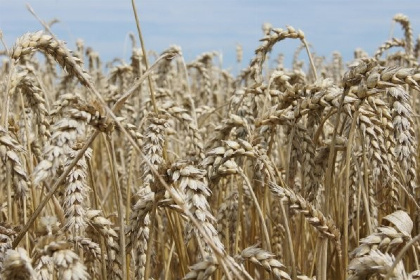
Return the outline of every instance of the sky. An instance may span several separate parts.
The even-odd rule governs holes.
[[[393,16],[398,13],[403,13],[410,18],[415,40],[420,31],[420,1],[414,0],[226,0],[137,0],[136,4],[146,49],[160,53],[173,44],[180,46],[187,62],[193,60],[202,53],[214,51],[218,52],[222,67],[233,71],[247,66],[263,36],[262,25],[266,22],[277,28],[284,28],[289,25],[302,30],[313,51],[318,55],[330,60],[334,51],[339,51],[346,61],[352,60],[355,48],[361,48],[372,55],[378,47],[392,35],[399,38],[403,36],[401,27],[392,23]],[[41,19],[47,22],[55,18],[60,19],[59,23],[53,25],[52,30],[59,39],[65,41],[70,49],[74,51],[76,39],[84,39],[85,45],[93,48],[105,62],[117,58],[129,61],[131,44],[128,34],[133,32],[137,37],[137,30],[130,0],[0,0],[0,28],[8,48],[12,47],[17,38],[27,32],[34,32],[44,28],[26,9],[26,2],[30,5]],[[280,53],[284,53],[286,66],[292,61],[294,51],[300,44],[295,40],[286,40],[276,44],[272,57]],[[239,43],[243,49],[243,61],[239,66],[236,62],[236,47]],[[300,56],[304,60],[306,55],[303,51]]]

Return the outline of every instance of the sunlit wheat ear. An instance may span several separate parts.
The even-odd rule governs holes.
[[[191,279],[204,280],[208,279],[214,274],[218,267],[218,263],[216,258],[214,257],[209,256],[204,260],[199,262],[189,267],[190,271],[183,279]]]
[[[86,234],[94,241],[99,244],[101,235],[104,239],[105,243],[105,247],[107,255],[107,264],[106,262],[107,274],[114,279],[121,279],[121,260],[118,259],[120,249],[119,248],[118,234],[112,227],[113,223],[108,219],[102,216],[101,211],[97,210],[87,210],[85,215],[88,226],[86,229]]]
[[[413,47],[413,32],[409,18],[406,15],[402,14],[396,14],[393,19],[394,21],[399,23],[401,24],[404,31],[406,50],[407,55],[412,55]]]
[[[389,187],[385,188],[384,192],[392,198],[389,201],[390,207],[395,211],[400,203],[399,200],[399,196],[396,185],[399,183],[400,179],[391,175],[389,171],[394,170],[396,166],[394,155],[395,140],[394,137],[394,129],[392,121],[392,109],[382,98],[375,96],[371,96],[366,99],[368,101],[365,105],[369,104],[370,113],[366,114],[374,125],[370,129],[368,125],[367,129],[375,131],[376,136],[372,139],[378,139],[379,149],[375,148],[373,153],[378,153],[380,154],[373,156],[377,158],[376,163],[382,162],[381,166],[379,166],[381,171],[380,180],[384,183],[388,183]],[[374,166],[374,169],[378,170],[378,166]],[[369,81],[371,76],[366,79]],[[380,134],[376,133],[382,130]],[[375,142],[371,143],[375,145]],[[370,150],[368,153],[372,153]]]
[[[32,266],[32,261],[25,249],[21,248],[17,248],[16,250],[9,249],[11,250],[6,251],[5,258],[3,264],[3,269],[1,275],[6,279],[14,280],[15,279],[26,279],[30,280],[35,279],[35,272]]]
[[[271,30],[272,30],[273,27],[271,23],[267,22],[265,22],[264,24],[263,22],[262,28],[263,34],[267,36],[268,35],[269,35]]]
[[[66,149],[70,148],[75,142],[78,137],[83,137],[86,131],[86,126],[89,114],[84,114],[73,108],[73,104],[77,103],[77,100],[82,98],[80,96],[72,94],[67,94],[60,97],[61,103],[57,102],[56,108],[52,112],[56,117],[57,119],[52,126],[52,135],[49,143],[44,148],[44,159],[36,166],[33,174],[35,185],[37,185],[48,177],[54,177],[56,174],[58,169],[62,167],[66,159],[65,152],[66,154]]]
[[[292,27],[288,26],[286,30],[279,28],[273,28],[270,33],[266,35],[267,36],[260,40],[263,42],[256,50],[256,56],[252,59],[250,64],[251,72],[251,77],[255,79],[255,82],[259,83],[262,82],[262,66],[266,58],[267,53],[269,53],[272,49],[275,44],[276,43],[287,38],[299,39],[302,40],[305,38],[304,33],[300,30],[296,30]]]
[[[211,193],[205,176],[206,172],[186,162],[178,162],[174,164],[168,172],[174,182],[178,187],[181,192],[185,194],[186,204],[193,215],[201,224],[214,243],[219,249],[223,250],[223,245],[218,236],[217,231],[214,226],[216,220],[211,211],[209,204],[207,200]],[[198,233],[198,231],[190,223],[186,228],[186,242],[191,239],[193,232]],[[210,248],[205,249],[210,253]]]
[[[376,250],[383,252],[396,254],[403,244],[411,239],[411,232],[413,228],[413,223],[411,219],[406,212],[399,210],[383,218],[394,226],[381,226],[376,229],[374,233],[360,240],[360,245],[350,253],[350,257],[355,258],[359,258],[367,254],[371,251]]]
[[[143,279],[145,274],[146,254],[148,249],[149,243],[148,244],[150,230],[149,228],[151,224],[150,217],[150,213],[154,199],[154,193],[151,191],[149,186],[145,186],[139,190],[136,194],[137,199],[136,203],[133,207],[132,212],[130,219],[129,235],[131,235],[131,244],[135,250],[135,274],[138,279]]]
[[[281,104],[285,107],[275,106],[271,108],[263,115],[261,119],[256,120],[256,126],[258,127],[266,125],[287,125],[291,126],[301,118],[307,114],[309,110],[320,110],[325,109],[331,110],[339,107],[341,98],[344,90],[336,85],[332,84],[330,80],[325,80],[325,82],[316,87],[314,93],[311,95],[303,98],[302,96],[292,94],[284,96],[286,100],[290,97],[294,99],[287,101],[291,103]],[[351,117],[354,106],[357,106],[359,99],[353,94],[348,94],[344,97],[343,104],[343,112]],[[295,105],[290,101],[296,101],[300,99],[302,100]]]
[[[242,130],[241,136],[248,133],[250,129],[247,122],[244,118],[239,116],[235,114],[229,114],[229,116],[222,120],[222,123],[216,127],[212,137],[206,145],[207,150],[206,156],[200,165],[208,169],[208,177],[211,178],[217,175],[217,167],[221,164],[224,157],[226,151],[232,152],[231,149],[226,149],[225,144],[223,144],[223,140],[229,140],[232,131]],[[244,148],[240,149],[239,146],[237,150],[245,153],[251,150],[252,148],[248,142],[248,148]],[[252,150],[250,153],[252,154]]]
[[[134,189],[133,182],[134,179],[131,172],[124,172],[122,176],[121,190],[122,192],[123,201],[127,201],[127,195],[129,192],[132,193]],[[134,146],[130,145],[126,145],[122,150],[124,151],[124,160],[126,168],[129,170],[134,167],[137,161],[137,155]],[[120,120],[128,134],[133,138],[139,147],[142,146],[143,141],[142,140],[144,136],[138,132],[138,127],[133,124],[127,122],[121,118]],[[119,128],[117,126],[115,130],[119,132]],[[129,190],[129,186],[132,188]]]
[[[99,112],[95,110],[93,106],[85,103],[80,95],[68,93],[60,96],[60,102],[55,103],[55,108],[51,113],[55,119],[52,129],[52,135],[49,143],[44,148],[44,159],[36,166],[32,176],[36,185],[45,180],[48,176],[52,177],[56,176],[58,170],[63,167],[66,160],[66,151],[73,146],[78,138],[86,137],[87,127],[88,123],[101,131],[106,131],[108,126],[105,122],[105,118],[103,118]]]
[[[291,179],[295,178],[296,166],[299,161],[302,169],[303,175],[302,183],[304,187],[302,192],[309,202],[313,202],[316,198],[319,190],[322,185],[322,172],[315,164],[315,145],[308,133],[311,130],[300,124],[296,124],[290,128],[293,132],[294,138],[289,140],[291,148],[289,175]],[[295,186],[292,187],[297,190]]]
[[[86,201],[89,190],[87,183],[87,161],[90,160],[92,154],[92,150],[88,149],[69,174],[66,180],[66,187],[64,193],[64,197],[63,208],[65,212],[66,222],[63,227],[72,233],[74,237],[81,236],[86,226],[85,218],[87,201]],[[75,146],[76,149],[69,149],[67,153],[67,161],[65,166],[69,164],[73,160],[76,155],[78,147]]]
[[[137,278],[143,279],[146,268],[146,264],[150,227],[154,225],[155,221],[150,221],[150,216],[151,206],[155,198],[155,193],[158,189],[157,187],[158,183],[152,170],[151,166],[157,171],[164,162],[163,153],[163,149],[166,135],[165,132],[169,124],[165,118],[153,114],[147,117],[147,127],[144,134],[144,140],[142,150],[144,157],[142,168],[143,185],[139,186],[135,197],[136,201],[132,208],[130,219],[129,233],[133,249],[134,247],[135,273]]]
[[[233,252],[234,245],[234,241],[236,236],[236,229],[238,225],[238,193],[235,191],[225,198],[223,202],[219,206],[217,217],[217,230],[221,238],[224,243],[226,248],[229,248],[230,252]]]
[[[275,279],[291,279],[290,275],[284,271],[285,267],[281,262],[275,259],[275,255],[265,250],[258,248],[258,244],[249,247],[243,250],[240,255],[236,256],[235,258],[242,262],[248,260],[253,263],[264,268],[266,271],[271,272]]]
[[[39,31],[35,33],[28,33],[17,39],[17,40],[10,54],[13,59],[17,60],[23,56],[29,54],[33,53],[34,51],[39,50],[48,54],[55,58],[56,61],[68,72],[72,75],[76,76],[82,83],[90,79],[89,75],[81,69],[81,62],[75,56],[73,59],[69,59],[67,55],[67,51],[61,46],[61,44],[49,35],[45,34],[43,31]]]
[[[158,88],[162,90],[164,89],[169,90],[171,96],[180,81],[174,79],[181,79],[180,72],[175,69],[177,66],[172,63],[172,60],[165,60],[160,63],[158,67],[157,73],[156,84]],[[180,47],[176,45],[172,45],[161,53],[172,52],[181,54],[182,52]]]
[[[24,152],[23,147],[10,135],[10,131],[6,132],[0,125],[0,161],[6,165],[7,172],[11,178],[10,182],[12,182],[16,198],[21,199],[27,196],[29,191],[28,187],[29,181],[27,178],[26,170],[23,167],[21,158],[19,155]]]
[[[41,253],[43,255],[47,255],[51,257],[52,261],[57,272],[57,276],[61,279],[66,280],[80,280],[89,279],[88,273],[87,273],[85,265],[80,262],[79,256],[70,249],[70,245],[66,242],[63,241],[55,242],[54,241],[49,244],[45,246]]]
[[[396,86],[388,89],[387,92],[390,98],[390,102],[392,105],[392,114],[394,130],[394,135],[396,144],[394,148],[394,154],[402,169],[408,172],[405,179],[408,184],[410,193],[414,195],[416,187],[416,174],[415,170],[416,166],[416,147],[415,134],[413,126],[412,112],[409,100],[409,96],[402,86]]]
[[[44,94],[41,89],[39,84],[36,80],[34,76],[35,69],[31,67],[28,66],[24,67],[18,67],[14,73],[11,79],[11,85],[9,89],[9,95],[17,94],[16,90],[20,90],[24,97],[28,107],[33,111],[35,115],[35,119],[34,124],[38,129],[37,129],[40,140],[41,145],[44,145],[47,139],[51,136],[50,131],[50,121],[48,116],[49,112],[46,108],[46,104],[45,100],[43,96]]]
[[[110,71],[109,82],[112,84],[116,85],[118,87],[119,91],[123,92],[128,89],[133,78],[133,70],[131,66],[129,65],[120,65],[113,67]]]
[[[392,39],[387,41],[381,45],[375,53],[374,55],[375,59],[379,60],[381,56],[382,56],[384,52],[394,47],[405,47],[406,42],[403,40],[392,38]]]
[[[380,179],[384,182],[388,181],[391,169],[393,168],[392,155],[386,146],[386,139],[384,139],[385,134],[384,130],[388,128],[383,125],[383,118],[385,114],[378,116],[378,110],[375,110],[376,104],[363,103],[360,107],[357,122],[358,127],[363,138],[364,143],[372,169],[372,175],[374,180],[377,181]],[[388,122],[385,119],[384,122]],[[389,128],[387,132],[389,133]]]
[[[175,104],[171,102],[167,102],[162,104],[162,108],[165,112],[169,113],[172,117],[180,121],[182,126],[184,126],[186,131],[190,137],[185,141],[191,140],[185,143],[185,148],[186,156],[191,158],[194,162],[200,160],[204,157],[203,149],[204,149],[203,139],[192,117],[189,113],[187,109],[180,107]]]
[[[385,276],[389,271],[395,260],[394,256],[387,253],[383,253],[378,250],[372,250],[366,255],[362,257],[353,259],[349,265],[349,270],[353,273],[347,280],[357,280],[370,279],[370,277],[375,275],[380,276]],[[405,270],[403,263],[399,262],[395,269],[391,273],[391,279],[408,279]]]
[[[270,213],[272,217],[272,233],[271,238],[272,244],[271,244],[273,252],[278,260],[283,261],[284,251],[288,249],[284,247],[284,243],[286,239],[286,231],[282,223],[281,207],[280,203],[282,203],[281,201],[277,200],[276,200],[272,202],[271,206]]]
[[[12,242],[14,239],[17,233],[11,226],[3,223],[0,223],[0,271],[3,269],[5,254],[7,250],[12,249]]]
[[[205,65],[204,63],[197,59],[197,60],[190,63],[186,66],[190,69],[196,69],[199,74],[200,75],[195,77],[195,82],[199,84],[195,85],[192,85],[200,89],[201,89],[198,95],[201,100],[204,104],[213,105],[213,100],[211,97],[211,80],[209,74],[209,70]]]
[[[413,66],[418,65],[416,61],[411,57],[408,57],[405,51],[397,51],[397,52],[389,54],[387,58],[387,65],[394,66],[398,66],[402,65],[406,66],[408,65]]]
[[[53,265],[52,261],[50,257],[46,255],[44,255],[39,257],[39,258],[34,265],[34,267],[36,274],[36,279],[43,280],[50,280],[53,274]]]
[[[386,88],[403,86],[407,86],[412,89],[420,91],[420,87],[418,83],[420,82],[420,77],[419,72],[416,68],[394,67],[381,67],[377,68],[378,73],[379,71],[380,76],[376,76],[375,82],[370,86],[375,87],[375,86],[379,87],[383,86]]]
[[[303,214],[305,218],[323,237],[328,238],[334,241],[337,250],[340,255],[341,253],[341,235],[339,230],[336,226],[333,220],[326,218],[325,215],[318,210],[312,205],[304,199],[299,195],[290,190],[281,187],[271,182],[269,185],[271,191],[273,195],[289,203],[289,208],[293,210]]]
[[[95,277],[98,278],[100,274],[99,267],[100,260],[101,256],[101,249],[99,244],[95,242],[88,238],[80,237],[75,237],[74,239],[68,240],[71,242],[75,244],[78,248],[79,249],[83,250],[84,264],[86,265],[88,274],[93,278]]]

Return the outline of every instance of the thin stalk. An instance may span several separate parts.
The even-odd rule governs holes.
[[[173,240],[172,243],[169,254],[167,260],[167,262],[165,268],[165,275],[164,280],[169,280],[170,266],[171,262],[175,247],[175,243]]]
[[[371,222],[371,218],[369,208],[370,208],[368,199],[369,187],[369,175],[367,153],[365,146],[366,145],[362,145],[363,161],[364,165],[363,178],[362,194],[362,198],[363,200],[366,217],[366,222],[368,231],[367,235],[369,235],[373,233],[373,231]],[[362,143],[365,143],[363,135],[362,136]]]
[[[268,231],[264,217],[262,210],[258,202],[258,200],[252,188],[252,186],[248,179],[240,167],[239,169],[238,167],[240,176],[243,178],[247,186],[255,205],[258,214],[260,219],[260,223],[262,228],[265,240],[267,250],[271,252],[271,245],[270,238],[268,232]]]
[[[301,40],[305,47],[310,63],[315,80],[316,82],[318,79],[318,77],[314,62],[311,54],[309,48],[307,41],[304,38]]]
[[[25,108],[24,103],[22,91],[21,90],[19,95],[22,109],[23,118],[25,126],[26,141],[27,147],[28,158],[27,162],[29,174],[32,174],[33,168],[32,153],[30,145],[30,139],[29,141],[30,136],[28,122],[25,112]],[[27,223],[27,201],[26,197],[27,196],[23,197],[23,207],[24,223]],[[29,245],[29,237],[30,236],[26,235],[25,240],[26,245],[25,247],[28,252],[32,250],[30,248]],[[30,180],[31,190],[33,185],[31,181],[31,177],[27,178]]]
[[[145,62],[145,66],[147,71],[149,68],[148,63],[148,59],[146,51],[145,45],[142,34],[139,20],[135,3],[135,0],[132,0],[132,6],[135,18],[136,24],[137,29],[142,50]],[[152,81],[150,76],[148,76],[148,83],[150,91],[152,106],[153,104],[154,113],[158,115],[158,108],[156,104],[155,96]]]
[[[183,238],[182,233],[182,226],[180,223],[179,217],[177,214],[173,215],[169,212],[167,208],[165,208],[165,212],[167,217],[168,217],[169,227],[171,234],[174,238],[173,239],[175,243],[176,250],[178,254],[179,258],[180,266],[182,275],[185,275],[187,270],[189,261],[187,253],[185,251],[185,247],[182,242]]]
[[[91,161],[89,158],[87,161],[89,175],[90,181],[90,185],[93,191],[93,195],[94,197],[93,202],[95,209],[99,209],[99,205],[95,181],[93,179],[93,170],[92,166]],[[104,238],[101,234],[99,237],[100,238],[101,258],[101,267],[102,279],[107,280],[106,264],[105,253],[105,247]]]
[[[290,260],[292,268],[292,278],[293,280],[297,280],[297,276],[296,263],[294,251],[293,246],[293,241],[290,230],[288,221],[287,214],[285,210],[284,204],[280,201],[280,206],[282,213],[282,214],[284,221],[284,225],[288,242],[290,254]]]
[[[315,267],[316,261],[317,263],[317,258],[313,258],[313,260],[310,267],[309,275],[313,275],[313,274]],[[318,250],[319,242],[316,242],[315,247],[315,248],[314,252],[318,252]]]
[[[325,203],[323,209],[323,213],[330,213],[330,201],[333,185],[333,176],[335,167],[335,163],[336,153],[335,148],[340,120],[341,114],[343,107],[344,99],[348,92],[350,88],[345,87],[342,94],[335,122],[333,134],[329,152],[328,165],[326,172],[325,179]],[[327,240],[322,239],[319,249],[320,249],[319,256],[319,262],[317,268],[317,279],[322,280],[327,280],[327,268],[328,264],[327,257],[328,244]]]
[[[354,139],[355,132],[355,128],[359,113],[358,110],[354,115],[350,130],[347,148],[346,154],[345,169],[345,202],[344,206],[343,239],[344,242],[343,247],[343,253],[344,251],[343,258],[344,256],[343,262],[344,266],[342,270],[343,274],[342,275],[342,279],[347,279],[348,256],[347,251],[348,253],[349,243],[348,245],[349,237],[348,239],[349,234],[348,230],[349,230],[348,226],[349,210],[349,203],[350,173],[350,167],[351,155]]]
[[[23,199],[23,209],[24,223],[28,222],[27,221],[27,202],[26,195]],[[29,236],[27,235],[25,235],[25,248],[28,252],[31,251],[30,246],[29,240]]]
[[[120,225],[119,237],[120,247],[120,252],[122,272],[122,279],[126,279],[126,274],[127,276],[126,270],[127,266],[126,265],[125,230],[125,225],[124,208],[121,187],[118,182],[119,182],[118,177],[118,173],[116,169],[117,162],[115,153],[114,144],[112,140],[110,135],[106,135],[106,145],[108,152],[109,159],[111,170],[112,183],[114,187],[114,190],[116,194],[117,205],[118,217],[118,221]]]
[[[13,220],[13,211],[12,207],[13,203],[12,198],[12,183],[13,185],[12,178],[12,165],[9,159],[6,163],[6,174],[7,194],[7,208],[8,220],[9,218],[12,222]]]

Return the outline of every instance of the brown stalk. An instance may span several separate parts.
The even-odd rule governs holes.
[[[127,267],[126,258],[127,258],[126,254],[126,250],[125,233],[123,229],[125,228],[124,209],[123,199],[122,196],[121,187],[119,184],[118,173],[116,169],[117,162],[115,153],[114,144],[110,135],[106,135],[106,146],[108,153],[109,160],[111,168],[112,182],[113,187],[116,194],[118,217],[118,221],[120,225],[119,237],[120,247],[121,266],[125,268]],[[122,279],[123,279],[127,276],[124,273],[126,269],[123,269]]]
[[[350,170],[351,156],[354,140],[356,121],[358,117],[358,110],[353,116],[353,120],[351,126],[347,148],[346,152],[345,169],[345,200],[344,215],[344,219],[343,226],[344,224],[343,237],[343,253],[344,251],[343,257],[342,278],[345,279],[347,278],[348,260],[348,254],[347,254],[349,246],[348,241],[349,243],[349,231],[348,233],[349,228],[348,224],[349,224],[348,220],[349,216],[349,199],[350,177]]]
[[[145,61],[145,65],[147,71],[149,67],[147,55],[145,45],[142,34],[140,26],[140,22],[138,16],[135,1],[136,0],[132,0],[132,6],[135,18],[139,39],[141,43],[141,46],[143,54]],[[152,83],[151,77],[148,77],[148,83],[150,91],[152,104],[153,105],[154,113],[158,115],[158,108],[156,104],[155,96]]]

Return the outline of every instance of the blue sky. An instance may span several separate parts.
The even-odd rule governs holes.
[[[236,69],[235,48],[237,44],[241,44],[244,51],[244,60],[241,66],[246,66],[252,57],[262,35],[261,25],[268,21],[274,27],[284,28],[287,24],[303,30],[308,41],[318,55],[322,55],[329,59],[333,51],[339,51],[346,60],[350,60],[355,49],[360,47],[372,55],[380,44],[389,39],[391,29],[396,37],[404,36],[399,25],[392,27],[392,17],[397,13],[403,13],[410,18],[416,39],[420,31],[420,2],[413,0],[392,1],[388,0],[297,0],[291,1],[273,0],[136,0],[137,7],[146,47],[159,53],[173,44],[180,46],[187,61],[192,60],[202,52],[217,51],[223,54],[223,68]],[[26,32],[41,31],[42,27],[25,8],[25,3],[29,3],[40,17],[46,21],[57,18],[61,21],[53,26],[53,31],[62,40],[66,41],[70,49],[75,49],[75,39],[82,38],[88,46],[99,52],[103,60],[109,61],[116,57],[128,60],[130,53],[129,31],[137,34],[130,0],[0,0],[0,27],[8,47],[12,46],[16,39]],[[285,53],[285,63],[291,63],[294,49],[300,44],[294,40],[288,40],[275,45],[274,56],[280,52]]]

